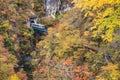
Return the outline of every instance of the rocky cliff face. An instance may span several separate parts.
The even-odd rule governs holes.
[[[71,0],[67,1],[69,0],[45,0],[44,5],[45,11],[46,9],[46,14],[47,16],[51,16],[54,17],[57,12],[63,12],[68,10],[72,8],[73,5],[71,4]]]

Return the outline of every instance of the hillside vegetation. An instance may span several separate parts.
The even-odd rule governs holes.
[[[74,6],[71,10],[61,13],[56,13],[54,20],[50,17],[45,17],[45,10],[43,6],[44,0],[1,0],[0,3],[0,80],[119,80],[120,78],[120,0],[73,0]],[[38,23],[45,24],[48,31],[48,35],[37,34],[32,28],[28,28],[26,24],[26,20],[32,16],[38,16]],[[32,56],[32,60],[27,61],[25,62],[21,62],[25,56]],[[70,0],[65,0],[66,4]]]

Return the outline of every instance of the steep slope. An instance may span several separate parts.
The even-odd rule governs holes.
[[[92,80],[111,79],[119,79],[120,72],[116,69],[119,69],[119,62],[118,58],[120,49],[115,47],[116,46],[114,45],[119,46],[119,39],[115,40],[116,41],[108,42],[106,43],[102,38],[98,37],[94,37],[94,31],[90,31],[92,30],[90,28],[94,25],[93,22],[92,23],[94,17],[88,16],[86,17],[84,16],[85,12],[83,12],[79,9],[73,9],[69,11],[62,15],[59,21],[53,28],[48,28],[49,32],[48,36],[37,44],[37,47],[39,51],[40,62],[38,67],[37,70],[41,69],[44,70],[42,74],[42,72],[35,73],[36,75],[35,74],[36,79],[64,79],[71,80],[69,79],[84,80]],[[113,66],[114,67],[110,68],[109,67]],[[108,68],[110,69],[108,71],[107,67]]]
[[[14,0],[4,0],[0,1],[0,36],[1,34],[2,36],[2,41],[0,41],[1,45],[0,50],[2,50],[2,52],[0,54],[2,58],[1,57],[1,61],[0,65],[1,65],[0,69],[1,73],[0,78],[1,80],[5,80],[11,76],[13,75],[13,77],[9,80],[14,80],[14,78],[18,76],[12,74],[16,74],[15,73],[13,68],[18,66],[17,65],[17,64],[22,58],[23,57],[29,54],[30,54],[31,51],[35,49],[35,44],[37,41],[37,39],[33,37],[34,31],[30,28],[29,30],[27,27],[26,22],[29,17],[33,16],[37,16],[35,12],[32,8],[32,2],[25,0],[27,1],[21,0],[22,1]],[[18,69],[17,71],[20,76],[18,77],[22,80],[23,79],[28,79],[23,76],[26,76],[24,69],[20,66],[22,68]],[[7,54],[2,54],[2,53],[6,53]],[[9,69],[12,69],[11,72]],[[5,69],[6,71],[6,72],[4,71]],[[28,72],[27,75],[29,74]],[[22,65],[24,65],[23,63]],[[19,66],[17,67],[19,68]],[[22,79],[21,77],[22,75]],[[39,36],[40,38],[40,35]],[[1,39],[1,36],[0,37]],[[10,68],[9,67],[10,65]],[[10,72],[12,73],[9,73]]]

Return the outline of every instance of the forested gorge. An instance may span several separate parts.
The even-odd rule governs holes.
[[[120,80],[120,0],[0,0],[0,80]],[[43,34],[36,31],[38,28],[37,26],[35,30],[33,27],[35,25],[39,26],[41,24],[45,24],[44,29],[49,33]],[[36,22],[29,25],[29,19],[37,17],[37,24]],[[43,28],[39,27],[39,30]]]

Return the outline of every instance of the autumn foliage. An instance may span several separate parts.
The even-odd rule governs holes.
[[[46,12],[44,6],[44,0],[0,0],[0,80],[119,80],[120,78],[120,0],[61,0],[62,4],[71,3],[75,6],[68,11],[57,13],[56,12],[55,19],[51,17],[45,17]],[[32,16],[38,16],[38,23],[43,23],[46,27],[48,31],[48,35],[44,35],[35,33],[32,28],[28,28],[26,25],[27,19]],[[24,61],[30,58],[28,57],[32,58],[29,61]],[[63,6],[65,5],[60,5]],[[28,58],[23,58],[26,57]]]

